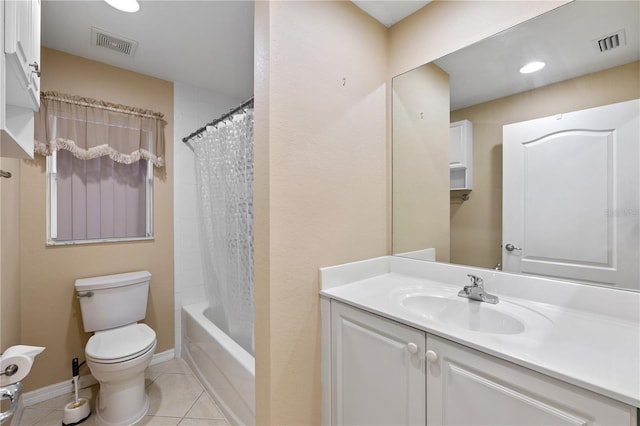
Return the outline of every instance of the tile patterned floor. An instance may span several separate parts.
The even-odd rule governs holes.
[[[145,373],[147,390],[150,401],[150,407],[147,415],[136,425],[171,426],[230,426],[221,411],[205,391],[203,387],[183,360],[179,359],[169,361],[150,366]],[[73,395],[65,395],[42,402],[25,408],[19,426],[61,426],[64,406],[73,399]],[[95,410],[93,406],[98,389],[97,385],[81,391],[79,396],[90,399],[92,406],[92,416],[80,425],[84,426],[94,426],[99,425],[95,416]]]

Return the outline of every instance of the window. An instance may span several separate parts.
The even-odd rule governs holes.
[[[47,156],[47,182],[48,186],[47,221],[47,244],[51,245],[153,238],[153,167],[164,167],[164,121],[161,114],[149,111],[51,92],[41,94],[41,108],[36,117],[36,152]]]
[[[153,166],[149,160],[143,160],[130,164],[117,163],[106,156],[88,160],[82,160],[75,157],[67,150],[59,150],[47,158],[48,197],[48,245],[130,239],[144,239],[153,237]]]

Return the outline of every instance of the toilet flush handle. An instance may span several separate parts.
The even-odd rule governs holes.
[[[77,298],[88,297],[93,297],[94,293],[91,291],[89,291],[85,293],[78,293]]]

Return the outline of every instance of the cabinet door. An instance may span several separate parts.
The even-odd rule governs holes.
[[[332,330],[332,425],[425,425],[425,392],[424,359],[425,333],[332,301],[331,308]]]
[[[450,123],[450,189],[472,189],[472,171],[473,155],[472,144],[473,134],[471,121],[466,120]]]
[[[622,425],[627,426],[636,425],[636,412],[634,408],[499,359],[428,334],[427,339],[427,352],[427,425],[474,425],[508,426],[529,425],[533,426],[578,425]]]
[[[40,78],[38,73],[40,65],[40,0],[7,0],[5,4],[5,44],[4,48],[8,67],[7,72],[7,95],[6,102],[11,105],[37,110],[39,106],[39,92]]]

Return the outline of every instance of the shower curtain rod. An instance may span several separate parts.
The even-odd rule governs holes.
[[[209,123],[190,134],[182,139],[183,142],[186,143],[191,139],[196,136],[202,133],[206,130],[208,126],[214,126],[232,116],[247,107],[253,106],[253,96],[239,106],[231,110],[227,113]]]

